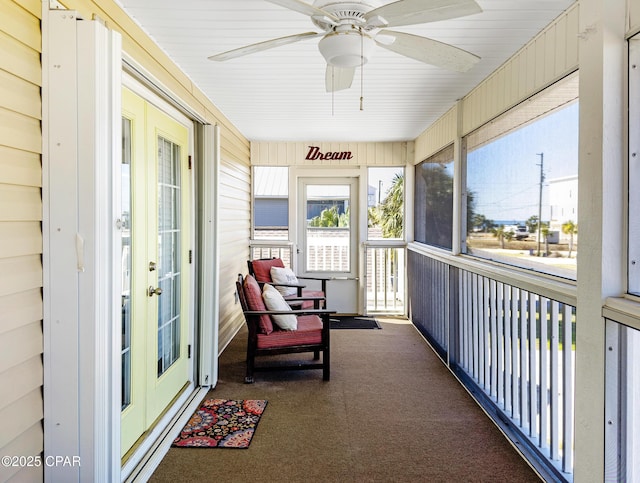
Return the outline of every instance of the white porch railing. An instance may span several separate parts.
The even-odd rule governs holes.
[[[364,244],[365,250],[364,258],[366,262],[364,282],[365,292],[365,313],[371,313],[395,315],[406,314],[406,242],[397,240],[368,241]],[[310,265],[315,268],[344,270],[342,252],[343,254],[343,238],[332,236],[325,239],[326,243],[320,244],[316,242],[313,247],[321,249],[310,250],[310,255],[318,259],[312,259]],[[286,241],[268,240],[251,240],[250,245],[250,253],[251,259],[278,257],[283,259],[284,265],[296,269],[292,266],[293,254],[293,243]]]
[[[251,260],[254,260],[264,258],[281,258],[285,266],[292,268],[293,252],[293,243],[286,241],[276,241],[252,240],[250,243],[250,254]]]
[[[406,243],[403,241],[382,240],[365,242],[365,259],[366,263],[365,278],[366,313],[404,314],[406,306]]]
[[[436,255],[410,250],[408,257],[409,303],[410,317],[446,362],[511,438],[517,441],[530,460],[547,479],[554,481],[572,481],[573,466],[574,422],[575,329],[576,322],[575,296],[568,293],[566,285],[545,279],[537,285],[531,275],[514,276],[513,271],[470,262],[464,258],[441,253]]]

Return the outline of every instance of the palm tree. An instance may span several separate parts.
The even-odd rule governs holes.
[[[337,206],[332,206],[332,207],[323,209],[321,213],[317,216],[311,219],[308,226],[315,227],[333,227],[346,226],[343,224],[345,219],[343,215],[339,215]],[[348,216],[347,219],[347,225],[348,227]]]
[[[529,233],[533,233],[537,231],[538,223],[538,219],[537,215],[532,215],[525,221],[525,225],[526,225],[529,232]]]
[[[379,226],[381,222],[380,217],[380,212],[377,206],[370,206],[368,209],[368,227],[370,228]]]
[[[540,226],[540,231],[541,235],[544,239],[545,243],[545,256],[549,256],[549,238],[550,232],[551,234],[550,228],[548,223],[542,222]],[[538,253],[539,257],[540,253]]]
[[[393,179],[391,188],[388,191],[384,200],[380,205],[380,220],[383,233],[383,238],[402,238],[403,234],[403,222],[404,218],[403,213],[404,189],[404,175],[400,174],[396,174]]]
[[[567,222],[563,223],[562,228],[562,233],[570,235],[568,258],[571,258],[573,248],[574,240],[574,235],[577,234],[578,226],[574,221],[568,220]]]
[[[494,236],[500,241],[500,245],[503,250],[505,247],[505,241],[511,241],[514,235],[513,231],[509,230],[505,230],[505,225],[500,225],[499,227],[495,227],[491,230]]]
[[[490,227],[491,220],[488,220],[484,215],[480,214],[473,214],[471,218],[471,225],[474,230],[483,231],[485,232],[492,227]]]

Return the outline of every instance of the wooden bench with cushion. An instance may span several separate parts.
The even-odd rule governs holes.
[[[327,278],[310,277],[306,277],[295,275],[291,270],[286,268],[281,258],[267,258],[247,261],[249,273],[261,284],[265,283],[269,283],[275,286],[283,295],[286,300],[301,298],[305,299],[302,303],[302,308],[320,308],[319,303],[320,299],[326,298],[326,286]],[[321,285],[321,290],[313,290],[307,289],[305,285],[301,284],[298,280],[308,280],[319,281]],[[278,281],[272,277],[272,268],[279,269],[283,272],[283,279]],[[283,280],[286,276],[287,270],[296,281],[291,281]]]
[[[280,294],[269,286],[268,288],[277,294],[285,305],[279,306],[277,310],[269,310],[263,298],[263,290],[252,275],[237,275],[236,288],[248,329],[248,338],[245,383],[254,383],[254,371],[281,370],[323,369],[323,380],[330,380],[330,325],[329,318],[335,311],[316,309],[307,309],[293,310],[284,300]],[[282,365],[276,364],[255,366],[255,357],[291,353],[304,353],[313,352],[313,361]],[[288,317],[289,322],[294,322],[295,330],[285,330],[279,327],[278,317]],[[293,298],[293,302],[305,300],[301,298]],[[269,291],[269,296],[274,294]]]

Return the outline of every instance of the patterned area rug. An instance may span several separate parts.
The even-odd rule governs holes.
[[[267,400],[242,400],[208,399],[203,402],[201,406],[193,415],[180,434],[174,441],[172,446],[181,447],[205,447],[248,448],[258,424],[267,404]]]

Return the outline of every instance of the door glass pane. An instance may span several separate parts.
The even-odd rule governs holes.
[[[121,352],[122,374],[122,385],[121,406],[124,410],[131,402],[131,299],[130,295],[131,283],[131,201],[131,124],[130,119],[122,118],[122,153],[121,176],[121,220],[122,264],[121,268],[122,284],[121,305],[122,329],[122,345]]]
[[[350,272],[351,263],[350,256],[350,185],[306,185],[305,199],[306,203],[306,271]]]
[[[181,277],[180,268],[181,264],[180,255],[180,214],[181,210],[180,173],[180,146],[160,137],[158,141],[158,285],[162,292],[158,299],[158,376],[162,375],[180,356],[180,293]]]

